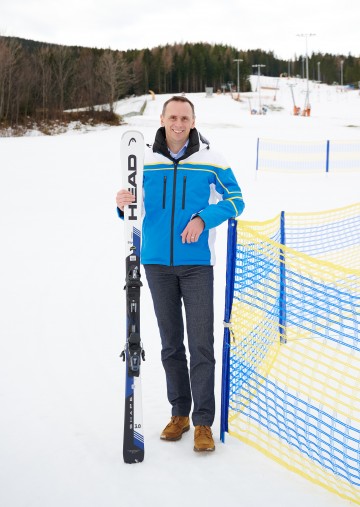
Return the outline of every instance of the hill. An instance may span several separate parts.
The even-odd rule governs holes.
[[[253,71],[253,66],[258,64],[265,65],[262,69],[263,74],[269,76],[287,75],[304,77],[304,58],[295,56],[291,62],[279,59],[271,52],[256,50],[241,50],[225,45],[202,43],[189,43],[161,46],[150,49],[119,51],[104,49],[57,45],[17,38],[0,36],[0,125],[13,127],[36,121],[46,122],[54,120],[64,121],[64,110],[83,108],[93,112],[98,104],[108,104],[111,113],[115,101],[127,96],[147,94],[149,90],[159,93],[184,93],[204,92],[206,85],[216,89],[237,87],[237,66],[233,60],[240,59],[240,91],[249,91],[248,77]],[[340,82],[341,75],[345,84],[357,84],[360,79],[360,59],[351,56],[311,54],[309,58],[309,78],[327,83]]]

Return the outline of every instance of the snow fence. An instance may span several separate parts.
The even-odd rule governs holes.
[[[226,432],[253,446],[279,463],[348,500],[360,504],[360,328],[359,321],[360,299],[360,203],[343,208],[319,213],[282,213],[273,219],[263,222],[229,221],[227,280],[223,358],[222,405],[221,436]]]
[[[302,141],[279,140],[258,138],[257,143],[256,170],[263,172],[275,171],[298,172],[351,172],[360,170],[360,140],[344,140]]]

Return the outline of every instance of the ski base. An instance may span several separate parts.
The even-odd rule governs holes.
[[[121,355],[126,364],[125,399],[124,426],[123,454],[124,462],[129,464],[142,462],[144,458],[144,442],[142,416],[142,400],[140,370],[142,360],[146,360],[142,345],[140,335],[140,289],[142,285],[140,278],[140,261],[142,206],[142,189],[144,150],[144,139],[141,133],[136,131],[128,131],[123,134],[121,141],[121,164],[123,175],[123,187],[133,194],[135,201],[124,208],[126,276],[125,284],[126,296],[126,342],[124,350]]]
[[[142,433],[142,421],[135,420],[135,411],[139,412],[141,400],[141,383],[140,376],[134,377],[127,375],[126,378],[126,389],[127,393],[125,401],[125,419],[124,430],[123,453],[124,462],[129,464],[142,462],[144,458],[144,437]]]

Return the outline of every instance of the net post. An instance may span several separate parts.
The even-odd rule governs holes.
[[[259,146],[260,140],[261,139],[257,138],[257,142],[256,157],[256,173],[258,172],[259,160]]]
[[[330,142],[331,141],[327,140],[326,145],[326,173],[330,172],[329,171],[329,165],[330,149]]]
[[[285,254],[284,249],[280,248],[279,257],[280,265],[279,269],[280,277],[279,304],[279,327],[280,343],[287,343],[286,332],[286,273]],[[286,242],[285,231],[285,213],[286,212],[282,211],[280,217],[280,243],[285,246]]]
[[[228,219],[227,250],[227,260],[226,277],[225,300],[224,323],[223,351],[222,352],[222,376],[221,399],[221,413],[220,436],[221,441],[225,442],[225,434],[228,430],[228,416],[229,394],[230,355],[230,321],[233,298],[235,277],[236,254],[237,238],[237,222],[234,218]]]

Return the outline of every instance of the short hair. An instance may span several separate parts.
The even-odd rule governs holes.
[[[188,103],[191,107],[194,119],[195,117],[195,110],[194,105],[190,100],[183,96],[173,96],[165,102],[163,106],[162,113],[163,117],[165,115],[165,111],[168,104],[173,101],[176,102]]]

